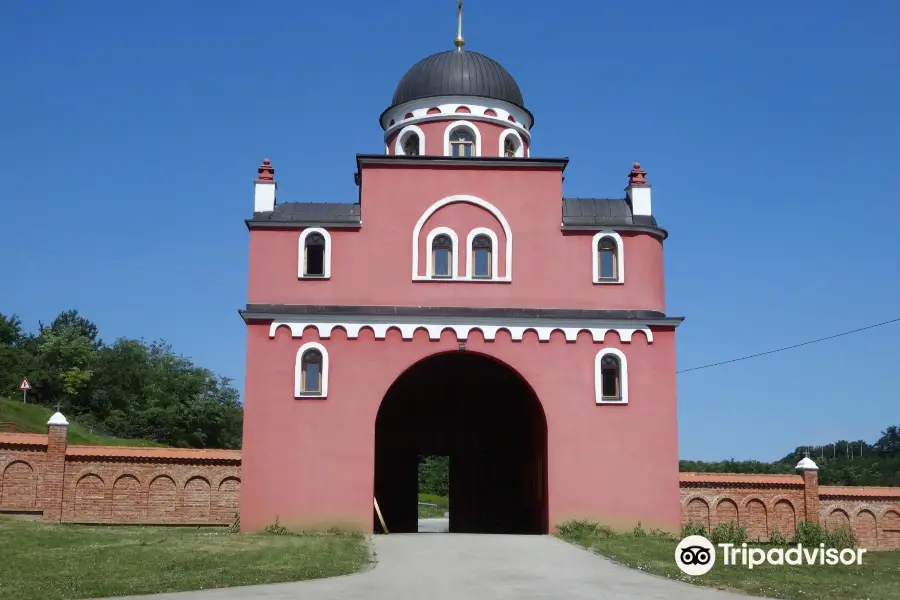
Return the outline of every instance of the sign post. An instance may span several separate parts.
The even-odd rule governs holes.
[[[23,392],[23,403],[26,403],[27,399],[27,391],[33,388],[31,385],[27,378],[28,377],[24,377],[18,389]]]

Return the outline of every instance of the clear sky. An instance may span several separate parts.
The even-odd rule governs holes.
[[[236,311],[246,303],[248,233],[242,220],[253,214],[252,180],[264,155],[274,160],[281,201],[356,201],[354,154],[384,152],[378,117],[406,69],[424,56],[454,47],[456,2],[448,0],[214,2],[210,0],[135,2],[85,0],[0,4],[0,172],[3,221],[0,312],[19,314],[29,329],[74,307],[97,323],[105,341],[121,336],[164,339],[197,362],[243,384],[246,330]],[[896,34],[900,3],[888,1],[642,2],[466,0],[465,48],[490,55],[514,74],[535,117],[533,156],[571,158],[563,191],[570,196],[619,196],[632,160],[641,161],[654,188],[654,212],[671,237],[665,242],[668,313],[687,318],[678,331],[678,368],[688,369],[900,317],[898,164],[900,160],[900,43]],[[887,425],[900,423],[900,328],[898,323],[812,346],[678,376],[681,458],[777,458],[799,445],[862,438],[873,442]]]

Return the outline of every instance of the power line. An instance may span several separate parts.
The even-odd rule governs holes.
[[[900,322],[900,318],[896,318],[890,320],[844,332],[817,339],[812,340],[797,344],[767,351],[733,359],[690,368],[677,371],[677,373],[682,373],[704,369],[741,361],[762,356],[776,353],[829,340],[894,323]]]

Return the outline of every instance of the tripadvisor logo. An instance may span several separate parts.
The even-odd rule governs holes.
[[[772,548],[767,550],[757,547],[749,547],[745,542],[738,547],[731,543],[719,543],[718,547],[722,558],[721,564],[725,566],[743,566],[749,569],[765,564],[798,566],[803,565],[862,565],[862,556],[868,550],[847,548],[843,549],[827,548],[823,542],[817,547],[804,547],[800,544],[786,548]],[[716,563],[717,555],[716,546],[704,536],[692,535],[681,540],[675,549],[675,561],[680,570],[687,575],[696,576],[708,573]]]

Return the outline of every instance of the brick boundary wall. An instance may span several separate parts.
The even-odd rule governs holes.
[[[0,433],[0,513],[41,514],[43,521],[70,523],[231,525],[239,508],[241,473],[241,452],[236,450],[213,450],[104,446],[70,446],[67,442],[67,423],[59,413],[50,420],[47,434]],[[798,466],[798,475],[767,475],[715,473],[680,473],[682,523],[699,522],[708,530],[718,524],[734,520],[746,528],[752,541],[766,541],[775,529],[790,537],[797,523],[807,520],[824,524],[828,528],[850,525],[862,547],[869,549],[900,549],[900,487],[852,487],[818,486],[817,466],[806,458]]]
[[[48,424],[48,434],[0,433],[0,513],[40,514],[43,521],[87,524],[232,525],[238,512],[241,480],[241,452],[232,450],[202,450],[170,448],[68,445],[66,420],[57,413]]]

